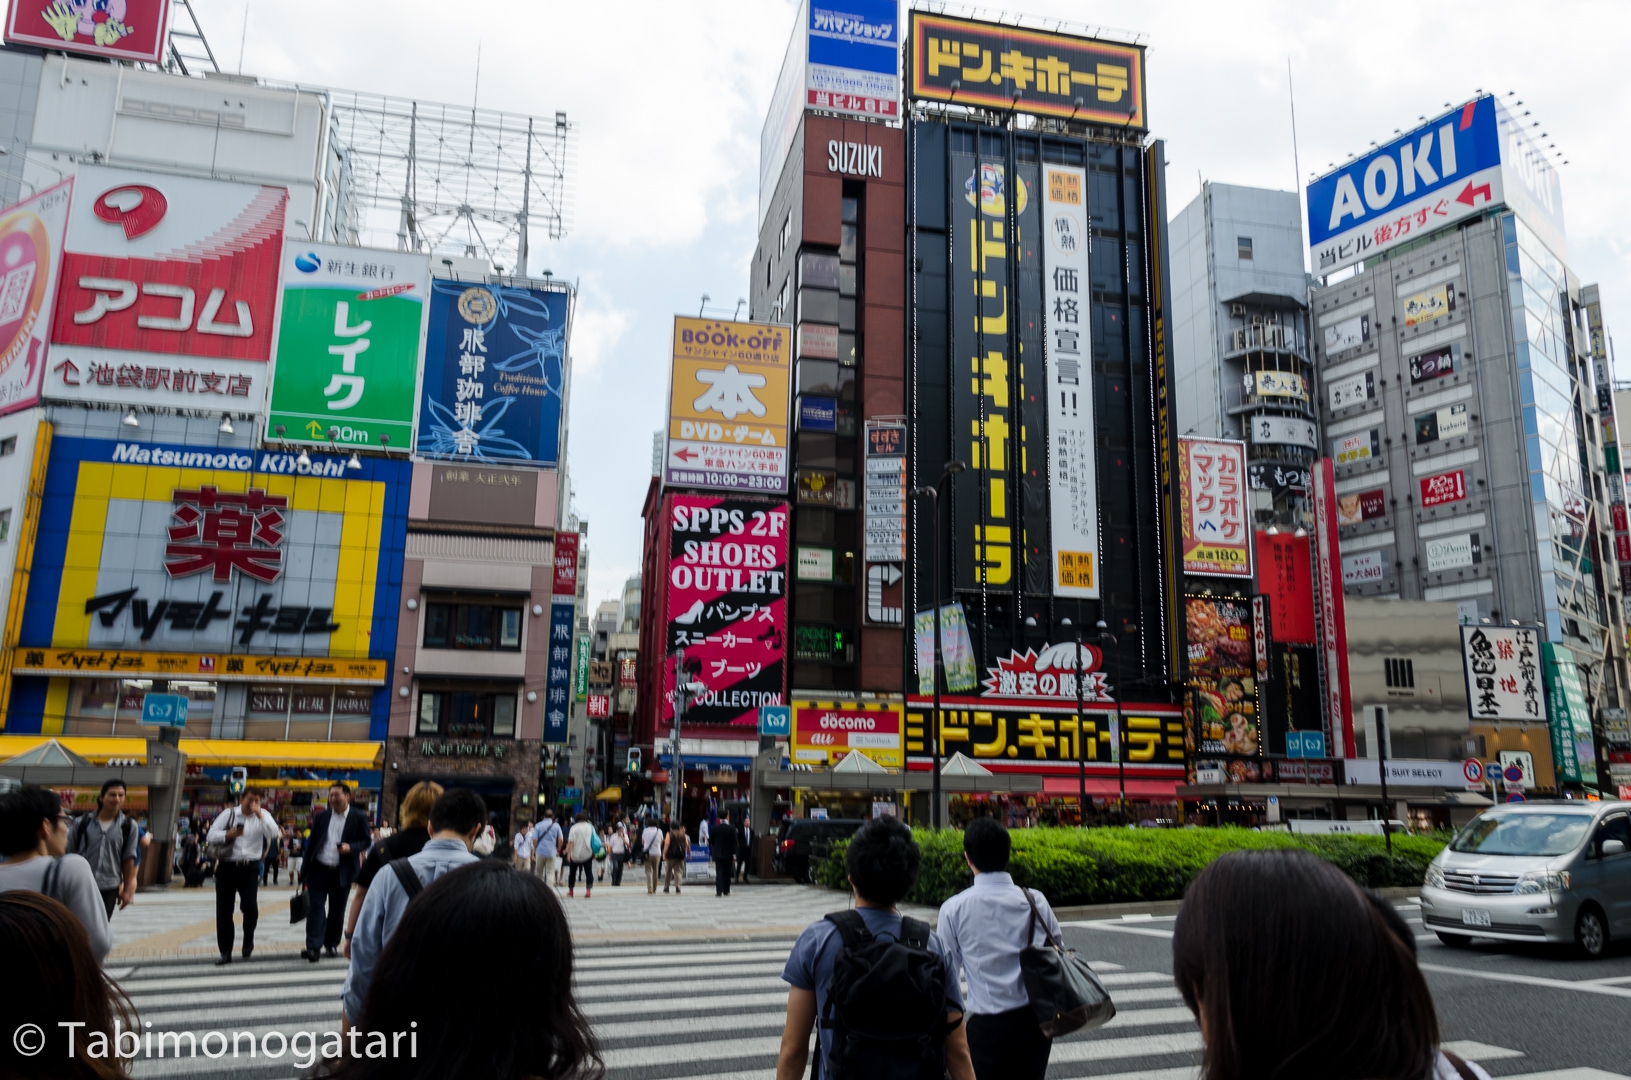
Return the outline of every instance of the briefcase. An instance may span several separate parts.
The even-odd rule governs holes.
[[[309,893],[304,889],[300,889],[292,896],[290,904],[290,924],[297,924],[307,919],[309,907]]]

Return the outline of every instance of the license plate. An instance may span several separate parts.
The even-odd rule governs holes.
[[[1462,920],[1464,925],[1482,927],[1491,927],[1491,915],[1488,910],[1474,909],[1462,909]]]

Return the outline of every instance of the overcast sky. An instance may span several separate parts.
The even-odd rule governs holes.
[[[649,481],[651,432],[663,426],[671,316],[696,312],[703,292],[726,317],[745,296],[755,239],[759,132],[792,26],[795,5],[787,0],[606,0],[482,6],[403,0],[387,5],[346,0],[246,0],[233,0],[192,0],[222,67],[249,74],[459,104],[472,102],[481,50],[479,105],[547,117],[564,109],[578,130],[569,236],[554,244],[535,235],[531,269],[579,281],[570,447],[577,510],[590,521],[590,604],[618,595],[625,577],[639,570],[641,505]],[[1516,94],[1570,163],[1561,170],[1569,263],[1582,282],[1600,282],[1609,329],[1631,325],[1631,216],[1614,200],[1631,162],[1631,86],[1622,76],[1631,29],[1631,3],[1480,3],[1474,4],[1257,2],[1089,3],[1060,0],[1013,0],[1009,11],[1104,25],[1141,34],[1148,51],[1149,122],[1168,145],[1169,212],[1175,214],[1198,193],[1199,179],[1291,190],[1296,182],[1286,64],[1295,78],[1297,135],[1303,178],[1482,91]]]

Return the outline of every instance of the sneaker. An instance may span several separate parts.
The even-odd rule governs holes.
[[[574,890],[571,888],[569,888],[567,894],[570,899],[574,894]]]
[[[663,890],[665,894],[670,892],[670,888],[666,885]]]

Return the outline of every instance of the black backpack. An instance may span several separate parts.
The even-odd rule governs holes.
[[[898,941],[874,937],[858,912],[852,910],[827,914],[844,943],[835,960],[820,1027],[831,1032],[831,1051],[819,1074],[827,1080],[941,1080],[944,1076],[944,1043],[953,1027],[948,1023],[947,968],[940,957],[928,949],[931,927],[915,918],[903,918]]]

